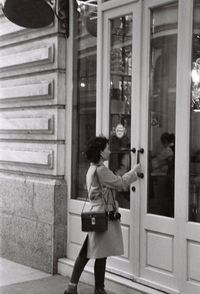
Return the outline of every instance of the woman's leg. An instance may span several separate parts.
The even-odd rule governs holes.
[[[75,262],[72,274],[69,285],[68,286],[64,293],[65,294],[77,294],[77,285],[84,268],[87,263],[89,259],[87,257],[87,243],[88,237],[86,237],[86,238],[81,249],[77,258]]]
[[[74,284],[78,284],[79,280],[84,268],[87,263],[89,259],[85,256],[81,256],[79,255],[76,260],[74,266],[72,274],[70,281],[70,282]]]
[[[72,274],[70,281],[70,282],[74,284],[78,284],[79,280],[80,277],[83,271],[83,270],[89,259],[87,257],[87,247],[88,237],[86,237],[86,238],[81,249],[77,258],[75,262]]]
[[[96,258],[94,267],[95,279],[95,289],[104,289],[104,282],[105,276],[106,262],[107,258],[99,258],[101,259],[97,259]]]

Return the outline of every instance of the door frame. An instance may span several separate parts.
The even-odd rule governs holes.
[[[188,74],[191,70],[191,55],[193,12],[193,1],[183,0],[178,0],[178,28],[177,81],[176,108],[179,107],[179,112],[176,113],[176,130],[182,130],[182,134],[175,142],[176,148],[175,169],[175,218],[168,221],[167,227],[173,232],[176,237],[174,241],[174,252],[176,259],[174,266],[174,273],[176,280],[176,289],[164,286],[161,281],[157,282],[141,276],[140,259],[141,261],[141,251],[140,247],[143,242],[141,235],[143,225],[142,220],[143,217],[142,212],[146,210],[146,205],[142,200],[145,196],[141,192],[141,187],[144,183],[145,179],[134,183],[137,193],[132,193],[133,201],[131,204],[130,215],[123,222],[129,222],[132,218],[134,238],[131,241],[131,245],[134,249],[132,253],[132,274],[121,272],[113,267],[108,269],[114,273],[122,275],[139,283],[171,293],[191,293],[198,294],[199,288],[194,283],[190,283],[188,272],[188,240],[199,242],[196,231],[200,237],[200,225],[188,221],[188,202],[189,179],[188,175],[189,167],[189,148],[190,128],[189,124],[190,118],[190,90],[191,80]],[[147,138],[147,130],[143,133],[142,138],[138,137],[144,122],[140,120],[142,111],[148,113],[146,98],[148,94],[149,85],[148,68],[150,44],[147,29],[149,19],[146,15],[146,23],[141,23],[145,18],[138,14],[138,22],[139,24],[137,49],[139,58],[136,61],[138,69],[135,80],[138,98],[136,100],[138,112],[133,109],[134,118],[138,132],[135,141],[131,141],[132,147],[144,147],[145,137]],[[96,134],[99,135],[104,131],[104,135],[108,135],[106,127],[102,128],[104,117],[102,98],[104,94],[104,106],[105,104],[105,96],[103,90],[103,80],[104,76],[103,59],[103,39],[105,36],[103,32],[103,20],[105,13],[112,9],[117,9],[129,5],[139,5],[142,14],[145,3],[152,7],[161,4],[173,2],[172,0],[125,0],[121,6],[121,0],[111,0],[107,2],[98,1],[98,29],[97,50],[97,107],[96,119],[97,123]],[[70,227],[69,214],[80,215],[83,201],[69,199],[68,214],[68,239],[69,241]],[[72,99],[67,99],[66,123],[66,136],[72,138]],[[72,150],[70,142],[66,155],[66,179],[69,184],[68,189],[68,195],[71,195],[71,169],[67,168],[71,165],[71,154]],[[67,44],[67,52],[68,68],[72,68],[73,44],[72,38],[69,38]],[[78,243],[76,248],[67,245],[68,250],[67,255],[71,258],[75,258],[79,249]],[[67,75],[67,89],[68,97],[72,97],[73,88],[71,75]],[[141,158],[142,167],[144,174],[147,175],[147,167],[144,162],[147,161],[147,153]],[[84,239],[85,234],[81,232],[79,237],[80,245]],[[134,154],[132,156],[132,163],[135,159]],[[142,97],[142,103],[141,105],[139,97]],[[80,228],[80,220],[77,221]],[[74,13],[71,8],[71,15]],[[132,85],[132,92],[134,88]],[[151,222],[151,215],[149,219]]]
[[[117,6],[115,1],[115,7],[109,2],[98,5],[98,36],[100,36],[97,42],[97,121],[97,135],[103,134],[109,138],[109,92],[110,70],[109,66],[110,62],[109,57],[110,28],[109,19],[110,19],[132,13],[133,15],[133,25],[132,48],[132,63],[134,66],[132,73],[132,97],[134,97],[134,105],[131,103],[131,126],[134,126],[135,132],[134,137],[131,138],[131,147],[139,148],[139,134],[140,126],[139,122],[140,104],[140,86],[141,52],[141,25],[142,1],[124,1],[123,5]],[[120,266],[120,258],[112,257],[109,260],[107,268],[108,270],[129,278],[132,279],[139,274],[139,221],[140,213],[139,184],[139,180],[133,184],[136,188],[136,192],[130,192],[130,210],[120,208],[122,216],[122,226],[130,227],[130,223],[132,227],[128,233],[128,237],[130,238],[130,244],[128,244],[129,254],[129,263],[126,259],[126,270],[122,270],[123,266]],[[136,161],[136,155],[131,154],[131,158],[132,166]],[[102,65],[107,64],[106,68]]]
[[[147,250],[153,250],[150,244],[148,248],[148,243],[157,238],[161,245],[165,238],[169,237],[168,242],[172,252],[173,257],[177,249],[174,252],[173,246],[176,248],[176,241],[174,237],[176,229],[175,223],[175,219],[147,213],[148,177],[148,153],[149,145],[148,147],[149,117],[149,91],[150,83],[149,85],[150,61],[150,39],[151,17],[151,13],[150,9],[174,2],[169,0],[149,0],[144,2],[143,11],[143,21],[144,19],[142,38],[143,41],[142,46],[142,57],[143,61],[142,66],[142,73],[141,78],[144,82],[141,90],[142,100],[142,107],[143,111],[141,114],[141,120],[144,121],[144,128],[141,134],[141,144],[146,152],[142,158],[142,165],[144,168],[144,173],[145,175],[143,185],[140,192],[143,197],[141,196],[140,242],[141,246],[140,251],[140,281],[148,286],[150,284],[155,287],[162,289],[171,293],[179,293],[176,281],[176,275],[174,267],[174,260],[171,261],[172,271],[168,273],[165,271],[154,268],[149,261],[149,256],[151,253]],[[177,30],[177,37],[178,35],[178,28]]]
[[[154,287],[162,289],[171,293],[181,293],[185,294],[190,293],[199,294],[199,285],[193,281],[189,280],[190,263],[189,248],[190,242],[200,242],[200,238],[196,235],[200,236],[200,225],[192,222],[188,221],[189,201],[188,197],[189,193],[190,130],[190,105],[191,89],[191,77],[189,73],[191,72],[192,31],[193,21],[193,1],[178,0],[178,19],[177,42],[177,61],[176,94],[176,116],[175,120],[176,138],[175,147],[176,145],[175,168],[175,193],[174,197],[175,201],[175,214],[174,218],[168,218],[146,214],[147,208],[147,199],[141,197],[141,234],[140,243],[143,248],[140,252],[140,259],[142,262],[139,281],[146,285],[151,285]],[[147,260],[145,255],[147,251],[146,246],[147,240],[144,235],[148,230],[153,231],[159,230],[158,224],[163,227],[163,234],[174,236],[173,243],[173,276],[169,273],[165,278],[160,272],[159,279],[153,278],[149,273]],[[141,90],[142,100],[142,108],[144,112],[144,117],[148,116],[149,77],[150,35],[149,26],[150,28],[150,11],[149,9],[160,5],[175,2],[167,0],[149,0],[144,2],[144,12],[143,41],[142,45],[143,49],[142,60],[143,58],[141,79],[145,81]],[[148,150],[148,121],[147,119],[145,130],[142,134],[141,140],[143,149]],[[142,166],[145,167],[144,174],[147,175],[148,170],[147,163],[147,153],[142,159]],[[142,194],[147,196],[147,178],[145,184],[146,188]]]

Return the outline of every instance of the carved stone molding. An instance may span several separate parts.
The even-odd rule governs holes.
[[[0,170],[4,170],[18,172],[39,174],[50,175],[64,175],[64,164],[65,144],[46,144],[32,143],[0,142]]]
[[[22,149],[23,150],[15,149],[16,150],[5,148],[7,149],[0,147],[0,160],[1,164],[22,165],[26,166],[26,165],[30,166],[34,166],[46,168],[51,169],[53,168],[53,151],[34,150]]]
[[[19,140],[39,140],[42,142],[46,140],[63,141],[65,140],[65,109],[47,109],[31,109],[6,111],[0,112],[0,139]]]
[[[53,132],[53,124],[54,118],[52,117],[39,117],[35,116],[37,117],[29,117],[3,118],[0,117],[0,133],[5,133],[12,134],[10,133],[29,134],[38,134],[36,133],[45,134],[52,134]]]
[[[65,73],[55,72],[50,73],[38,74],[29,76],[14,78],[16,79],[8,79],[0,80],[0,108],[6,108],[21,107],[26,106],[30,107],[33,106],[58,105],[65,105],[66,96],[65,79]]]
[[[33,100],[40,99],[52,99],[53,97],[53,81],[49,82],[45,82],[35,83],[23,85],[14,86],[0,87],[0,103],[8,102],[12,102],[14,100],[28,100],[35,99]]]
[[[47,46],[47,47],[32,49],[34,50],[23,51],[19,53],[11,54],[3,56],[0,57],[0,69],[5,69],[11,67],[17,67],[24,66],[37,65],[43,63],[53,63],[54,59],[54,48],[53,43],[51,46]]]

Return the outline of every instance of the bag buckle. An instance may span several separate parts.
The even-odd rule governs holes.
[[[97,224],[96,223],[95,217],[92,217],[91,220],[91,224],[93,225]]]

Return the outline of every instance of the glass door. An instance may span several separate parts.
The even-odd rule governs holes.
[[[191,1],[183,0],[178,1],[152,0],[146,0],[144,4],[143,16],[144,22],[142,38],[143,44],[141,86],[142,90],[141,97],[141,116],[140,121],[142,125],[140,141],[145,152],[141,158],[144,171],[144,178],[140,187],[141,207],[140,232],[140,282],[161,289],[167,293],[195,294],[200,293],[200,224],[199,161],[199,153],[200,143],[199,139],[200,81],[200,0]]]
[[[184,72],[183,73],[184,90],[183,100],[187,107],[186,116],[187,120],[186,135],[186,163],[187,177],[185,177],[186,181],[186,190],[183,199],[185,202],[184,218],[182,224],[182,232],[185,232],[179,237],[180,241],[180,244],[184,244],[181,254],[181,264],[183,276],[183,282],[179,291],[184,294],[191,293],[197,294],[200,293],[200,156],[199,158],[200,150],[200,0],[193,0],[189,9],[187,9],[190,14],[190,20],[189,27],[191,28],[188,41],[190,48],[185,53],[187,53],[189,58]],[[182,199],[178,198],[178,205],[180,206]],[[186,0],[184,9],[188,5]]]
[[[111,151],[111,155],[108,164],[110,169],[117,175],[122,175],[132,167],[136,160],[136,150],[138,134],[137,123],[138,118],[137,114],[139,102],[139,67],[140,53],[139,49],[140,39],[140,17],[141,9],[140,4],[136,3],[127,5],[104,12],[103,16],[103,30],[104,34],[103,43],[103,60],[102,65],[106,64],[102,71],[103,91],[102,133],[109,137]],[[132,208],[137,206],[133,202],[134,198],[132,194],[136,194],[135,187],[130,187],[125,191],[121,191],[117,192],[117,199],[122,217],[122,228],[124,243],[124,255],[116,258],[110,258],[108,263],[107,270],[113,268],[122,275],[132,277],[134,271],[133,264],[138,255],[136,251],[138,247],[134,242],[136,242],[134,230],[137,214],[134,215]]]
[[[143,14],[144,23],[143,38],[143,54],[142,58],[143,66],[143,74],[141,80],[142,93],[141,122],[143,125],[141,133],[141,145],[145,151],[144,155],[141,158],[145,176],[142,183],[140,192],[141,202],[141,207],[140,270],[141,277],[144,281],[162,285],[162,288],[167,290],[168,288],[177,289],[177,283],[174,265],[175,261],[175,250],[174,252],[175,234],[174,205],[175,159],[176,149],[175,143],[176,133],[176,107],[177,91],[176,87],[177,65],[178,11],[178,1],[157,1],[151,0],[145,2]]]

